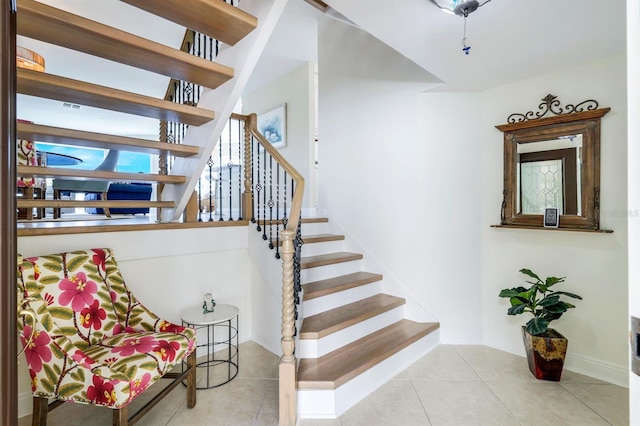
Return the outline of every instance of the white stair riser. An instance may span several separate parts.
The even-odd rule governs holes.
[[[403,305],[358,323],[319,339],[300,339],[300,347],[299,356],[302,358],[317,358],[353,342],[365,336],[375,332],[404,318],[404,305]]]
[[[301,283],[307,283],[349,274],[361,271],[361,260],[356,260],[354,261],[344,262],[323,266],[310,268],[301,270]]]
[[[331,233],[331,225],[329,225],[329,222],[319,222],[317,223],[304,223],[301,225],[302,235],[325,234]]]
[[[431,351],[439,345],[439,332],[436,330],[390,357],[334,390],[298,390],[298,416],[303,419],[312,418],[337,418],[374,391]]]
[[[303,302],[303,306],[305,317],[308,317],[325,311],[376,295],[381,293],[382,281],[377,281],[375,282],[316,298]]]
[[[336,241],[331,241],[312,243],[307,243],[303,244],[302,249],[302,257],[311,256],[336,252],[344,251],[344,240],[338,240]]]

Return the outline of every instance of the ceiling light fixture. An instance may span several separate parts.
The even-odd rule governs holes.
[[[482,1],[474,0],[430,0],[433,4],[446,13],[464,17],[464,29],[462,41],[463,46],[462,50],[467,56],[470,52],[471,47],[466,44],[466,22],[468,15],[487,3],[492,0],[480,0]]]
[[[43,57],[37,53],[29,49],[20,46],[16,46],[16,66],[21,68],[28,69],[41,72],[45,72],[45,61]]]

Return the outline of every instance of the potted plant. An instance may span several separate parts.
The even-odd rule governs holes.
[[[507,311],[508,315],[518,315],[526,312],[534,316],[521,328],[530,370],[536,378],[544,380],[560,381],[568,343],[567,339],[555,330],[548,327],[550,322],[558,319],[569,309],[576,306],[563,300],[563,296],[578,299],[583,298],[573,293],[551,290],[556,284],[564,282],[565,277],[548,277],[544,280],[529,269],[523,269],[519,271],[534,280],[524,280],[531,285],[527,288],[520,286],[509,289],[504,289],[500,292],[499,297],[509,298],[511,306]]]

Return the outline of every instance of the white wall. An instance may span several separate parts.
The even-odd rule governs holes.
[[[541,274],[567,276],[566,289],[584,296],[578,307],[553,325],[571,340],[566,368],[627,385],[627,279],[626,112],[625,58],[623,54],[478,93],[424,93],[429,78],[419,79],[419,72],[393,51],[361,31],[336,22],[322,23],[319,40],[319,130],[323,140],[320,149],[320,204],[326,207],[331,221],[335,221],[422,306],[437,317],[442,326],[442,341],[454,343],[476,342],[524,355],[519,329],[526,317],[507,317],[505,300],[498,298],[499,289],[520,284],[519,268],[528,267]],[[563,105],[593,98],[612,110],[602,120],[601,181],[601,227],[615,230],[613,234],[496,229],[489,226],[498,223],[502,198],[503,136],[494,126],[505,122],[508,114],[535,109],[547,93],[558,95]]]
[[[239,342],[252,340],[251,324],[253,320],[251,285],[260,286],[261,279],[249,257],[247,246],[249,227],[224,227],[177,230],[122,232],[52,236],[18,237],[18,251],[25,256],[32,256],[81,249],[104,247],[112,248],[128,287],[144,305],[163,318],[177,323],[181,322],[180,311],[202,305],[203,294],[211,291],[217,303],[232,304],[239,307]],[[18,375],[19,416],[29,415],[31,408],[31,394],[28,373],[24,359],[20,362]],[[272,330],[275,336],[279,335],[279,325]]]
[[[243,114],[253,113],[260,114],[280,105],[286,103],[287,125],[286,133],[287,137],[287,147],[281,149],[281,154],[301,173],[305,180],[305,193],[302,207],[307,211],[315,207],[312,202],[315,198],[314,192],[315,188],[314,160],[313,141],[315,137],[315,112],[316,108],[314,80],[315,64],[309,61],[283,76],[243,96],[242,102]]]
[[[508,302],[497,297],[500,290],[523,282],[518,270],[527,267],[542,276],[566,276],[565,290],[580,294],[585,300],[575,302],[577,307],[552,325],[570,340],[566,368],[626,385],[627,342],[627,283],[626,114],[625,54],[620,55],[492,89],[482,93],[482,125],[478,140],[483,145],[481,164],[483,202],[481,206],[482,258],[482,295],[484,342],[488,345],[516,353],[524,354],[518,327],[529,319],[523,316],[507,317]],[[498,223],[503,183],[503,134],[492,126],[505,123],[510,113],[534,110],[547,93],[556,94],[563,105],[594,99],[612,111],[602,118],[601,137],[601,228],[614,230],[614,234],[497,229],[489,226]]]
[[[636,0],[628,0],[627,5],[627,53],[628,109],[628,197],[629,212],[640,212],[640,146],[640,121],[636,118],[640,116],[640,67],[640,3]],[[640,264],[637,260],[640,256],[640,214],[629,215],[628,233],[629,245],[628,259],[635,259],[629,262],[629,279],[628,283],[629,309],[630,315],[640,318]],[[640,376],[629,372],[630,392],[630,425],[640,425]]]
[[[319,132],[321,136],[320,153],[320,205],[327,208],[330,221],[338,223],[366,252],[366,259],[381,265],[385,280],[393,280],[416,302],[441,321],[441,341],[446,342],[480,342],[480,265],[478,253],[480,242],[477,219],[468,221],[467,207],[479,205],[480,182],[477,177],[479,170],[480,143],[467,139],[476,129],[476,95],[420,93],[433,85],[430,75],[388,47],[362,31],[336,21],[322,23],[319,40]],[[470,120],[455,121],[457,114]]]

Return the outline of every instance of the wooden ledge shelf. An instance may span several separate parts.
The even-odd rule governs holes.
[[[533,226],[507,225],[491,225],[492,228],[503,228],[514,229],[533,230],[556,231],[586,232],[589,233],[605,233],[609,234],[614,232],[613,230],[601,229],[592,229],[570,228],[547,228],[540,226],[539,227]]]

